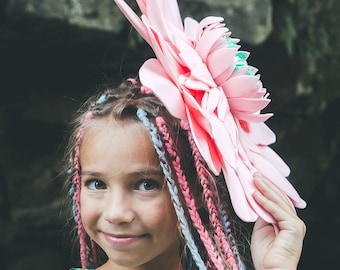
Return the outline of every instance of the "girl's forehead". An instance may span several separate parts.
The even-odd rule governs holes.
[[[114,119],[113,117],[107,116],[108,117],[94,118],[87,122],[84,127],[84,137],[100,136],[101,134],[105,134],[109,133],[113,136],[123,133],[127,134],[136,132],[141,133],[146,133],[147,131],[142,123],[134,119]]]
[[[111,117],[106,117],[102,118],[96,118],[92,119],[86,123],[81,144],[81,151],[93,144],[95,144],[99,141],[111,146],[113,142],[117,142],[126,145],[128,148],[138,143],[140,147],[154,148],[152,141],[149,134],[145,127],[140,121],[132,119],[123,119],[125,120],[118,119],[118,120]]]
[[[87,126],[83,138],[80,149],[80,162],[84,171],[90,171],[103,172],[107,175],[110,175],[114,172],[122,171],[126,172],[136,169],[144,169],[151,166],[159,168],[159,163],[155,149],[149,134],[142,123],[138,121],[127,121],[100,119],[93,121],[93,124]]]

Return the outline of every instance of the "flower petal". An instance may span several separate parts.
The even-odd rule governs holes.
[[[201,154],[202,155],[209,166],[211,170],[214,174],[219,174],[221,170],[221,166],[220,157],[217,150],[215,145],[214,142],[206,131],[200,124],[196,122],[197,117],[193,111],[189,112],[191,113],[188,112],[188,120],[192,135]]]
[[[235,53],[237,52],[236,48],[230,49],[228,49],[225,45],[224,47],[214,51],[210,53],[210,54],[207,59],[207,66],[211,73],[213,78],[218,86],[219,85],[220,85],[227,80],[228,80],[234,70],[236,63]],[[223,59],[223,61],[219,60]]]
[[[192,45],[194,44],[196,40],[196,36],[197,30],[199,23],[195,20],[189,17],[188,17],[184,19],[184,29],[185,33],[188,38],[192,43]]]
[[[143,24],[139,18],[131,8],[127,5],[125,1],[121,0],[114,0],[117,5],[125,16],[140,34],[144,39],[145,41],[149,42],[149,38],[144,24]]]
[[[306,202],[303,200],[301,198],[294,188],[286,178],[279,173],[277,169],[273,167],[272,163],[261,156],[261,155],[254,153],[254,154],[253,158],[255,167],[257,168],[260,173],[271,181],[279,187],[284,193],[288,195],[291,200],[296,207],[303,208],[306,206]]]
[[[273,131],[264,123],[251,123],[250,126],[250,130],[251,130],[250,134],[247,134],[243,133],[239,136],[245,136],[240,138],[240,141],[245,141],[251,140],[248,147],[252,150],[251,145],[253,145],[257,147],[259,145],[269,145],[275,143],[276,139],[276,137]]]
[[[222,35],[228,31],[228,29],[226,28],[218,28],[211,31],[204,32],[199,40],[197,41],[196,48],[195,48],[197,52],[200,56],[203,62],[206,62],[209,53],[210,53],[213,46],[217,41],[222,39]]]
[[[212,134],[216,145],[219,151],[225,162],[227,162],[232,168],[236,168],[236,159],[235,152],[237,152],[236,147],[237,147],[233,142],[231,135],[228,130],[228,127],[221,122],[214,114],[210,119],[211,123]]]
[[[229,192],[232,205],[236,214],[244,221],[248,222],[252,222],[257,219],[258,215],[253,209],[252,204],[253,199],[250,198],[250,196],[246,196],[246,191],[244,190],[244,186],[240,180],[240,175],[233,170],[227,167],[223,168],[223,173],[225,176],[226,183]],[[241,180],[247,179],[244,176]],[[248,182],[252,184],[249,180]],[[249,194],[249,192],[251,191],[247,190]]]
[[[229,101],[231,111],[237,111],[249,113],[253,113],[258,112],[263,109],[270,103],[270,99],[265,99],[261,98],[257,99],[249,98],[245,98],[241,97],[243,98],[230,98]]]
[[[183,25],[177,2],[175,2],[171,5],[169,5],[167,0],[158,0],[156,1],[147,1],[147,4],[145,4],[146,10],[145,8],[144,14],[148,14],[147,15],[150,25],[157,26],[157,30],[162,37],[172,38],[172,29],[176,28],[183,31]]]
[[[228,98],[247,97],[255,97],[253,96],[257,94],[257,92],[261,87],[258,77],[254,76],[240,75],[242,76],[235,76],[226,81],[221,85],[223,88]]]
[[[158,60],[154,59],[148,59],[143,65],[140,69],[139,76],[142,84],[154,92],[155,94],[161,101],[166,107],[169,112],[176,117],[180,119],[187,119],[186,115],[185,108],[182,97],[176,85],[173,84],[164,70],[163,67]]]

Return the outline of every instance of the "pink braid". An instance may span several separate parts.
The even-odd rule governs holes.
[[[76,137],[76,145],[74,151],[75,152],[73,164],[75,170],[75,174],[73,179],[75,187],[75,195],[74,193],[75,199],[76,209],[77,225],[80,247],[80,254],[81,264],[83,268],[87,268],[87,263],[86,240],[86,235],[85,230],[82,223],[80,211],[80,203],[81,183],[80,170],[81,170],[79,161],[80,153],[80,142],[83,136],[84,131],[84,127],[81,126],[78,133]],[[83,124],[93,117],[92,112],[87,112],[82,122]]]
[[[96,266],[98,266],[98,262],[97,249],[96,243],[91,239],[91,245],[92,253],[95,267]]]
[[[188,207],[188,211],[190,215],[194,225],[197,230],[206,249],[210,258],[218,270],[219,269],[224,270],[223,261],[216,250],[214,245],[211,240],[210,236],[208,232],[202,223],[202,221],[195,204],[195,200],[193,199],[189,189],[188,184],[181,168],[180,162],[180,158],[177,154],[173,149],[173,142],[167,130],[165,122],[162,117],[156,117],[156,123],[159,129],[162,133],[164,138],[167,151],[173,159],[172,164],[176,172],[178,182],[182,192],[183,196]]]
[[[150,89],[144,86],[140,86],[142,87],[140,89],[143,94],[151,94],[152,92]]]
[[[79,172],[80,168],[79,161],[79,145],[77,145],[75,149],[74,163],[74,167],[76,171],[74,178],[75,191],[76,209],[77,223],[78,233],[80,245],[80,255],[82,267],[86,267],[87,258],[86,253],[86,238],[85,231],[82,224],[80,212],[80,200],[81,182]]]
[[[193,139],[193,137],[188,125],[182,122],[182,127],[188,131],[188,138],[194,154],[195,164],[203,190],[204,197],[209,213],[209,218],[212,223],[216,233],[215,238],[216,242],[220,242],[220,248],[223,254],[225,259],[228,263],[232,269],[239,269],[232,250],[226,238],[226,236],[223,230],[223,227],[220,221],[217,209],[214,200],[213,201],[214,196],[214,192],[209,188],[211,184],[210,183],[207,175],[207,171],[201,161],[203,159]]]
[[[137,83],[137,80],[134,78],[129,78],[126,80],[130,82],[134,85],[138,84]]]

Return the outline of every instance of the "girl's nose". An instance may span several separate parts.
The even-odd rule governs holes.
[[[115,191],[116,192],[111,192],[109,193],[107,198],[106,199],[106,203],[104,213],[104,217],[107,222],[115,224],[121,224],[128,223],[132,222],[135,216],[135,214],[133,210],[133,202],[131,197],[123,192]]]

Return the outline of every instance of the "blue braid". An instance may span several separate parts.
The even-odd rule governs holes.
[[[74,219],[74,220],[77,224],[78,220],[78,219],[76,211],[76,205],[75,190],[75,186],[73,182],[69,190],[69,195],[71,196],[72,200],[72,211]]]
[[[155,148],[160,160],[160,164],[162,168],[163,172],[167,179],[167,185],[172,198],[175,210],[180,222],[182,232],[187,242],[189,249],[196,264],[199,269],[206,269],[206,266],[199,253],[196,245],[190,232],[188,224],[186,219],[184,215],[184,210],[181,205],[178,195],[178,191],[175,182],[172,178],[170,168],[166,159],[165,154],[162,150],[163,148],[163,144],[158,135],[155,126],[151,123],[147,117],[147,113],[141,109],[137,109],[137,116],[141,122],[142,122],[149,132]]]
[[[238,250],[236,246],[231,243],[230,238],[227,232],[228,232],[229,225],[228,224],[227,217],[223,212],[221,209],[221,205],[219,203],[218,205],[219,217],[221,222],[224,229],[224,231],[230,246],[231,246],[232,250],[236,257],[239,270],[245,270],[246,268],[240,257],[240,255]]]
[[[69,194],[72,199],[72,212],[74,220],[77,223],[78,220],[76,212],[76,203],[75,194],[75,186],[73,182],[69,190]],[[71,175],[74,173],[73,163],[72,162],[72,158],[70,158],[70,167],[67,171],[68,174]]]
[[[102,94],[98,99],[96,102],[96,104],[104,104],[102,103],[106,102],[106,95],[104,94]]]

